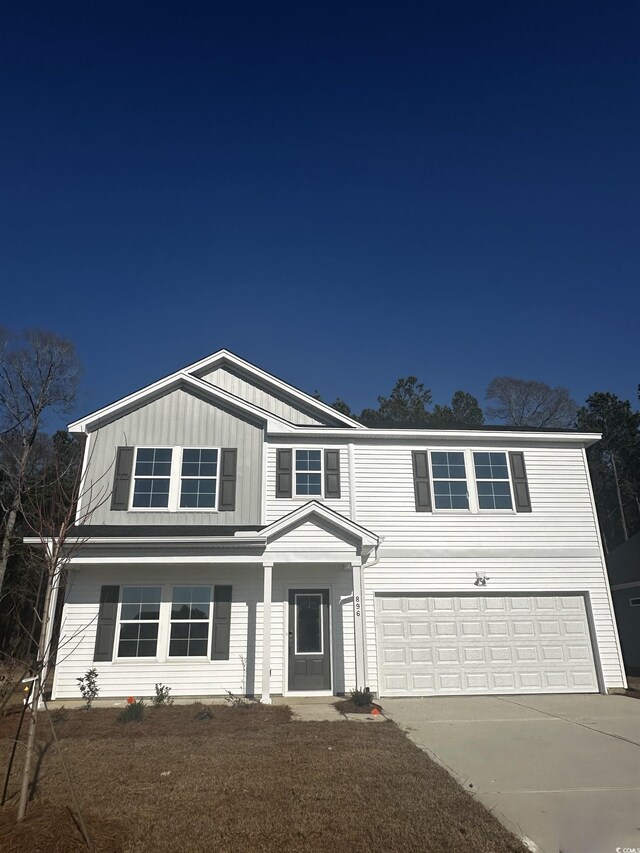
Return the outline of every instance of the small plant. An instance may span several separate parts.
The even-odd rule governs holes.
[[[171,688],[160,683],[155,683],[155,695],[152,699],[153,706],[157,708],[159,707],[172,705],[174,700],[170,696]]]
[[[118,717],[119,721],[123,723],[134,722],[139,722],[143,720],[145,704],[143,699],[136,700],[133,696],[127,699],[127,705],[121,712]]]
[[[360,708],[370,708],[373,702],[374,694],[367,688],[362,689],[355,689],[350,692],[350,696],[354,706]]]
[[[203,706],[195,715],[195,719],[200,721],[209,720],[213,718],[212,710],[207,706]]]
[[[87,671],[85,675],[76,679],[78,683],[81,694],[85,702],[87,710],[90,710],[93,702],[97,697],[99,692],[99,688],[97,684],[98,674],[97,669],[93,668]]]
[[[250,703],[245,697],[236,695],[230,691],[226,690],[227,695],[225,699],[232,707],[239,708],[245,708],[249,707]]]

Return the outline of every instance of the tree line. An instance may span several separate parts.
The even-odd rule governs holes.
[[[66,535],[72,522],[74,496],[80,484],[81,449],[77,439],[63,431],[49,432],[50,416],[72,413],[82,370],[73,343],[46,331],[30,330],[20,336],[0,331],[0,649],[24,661],[37,649],[41,608],[47,584],[47,564],[36,549],[23,546],[23,536],[38,536],[52,540]],[[493,379],[487,387],[485,410],[471,393],[457,389],[450,401],[433,405],[432,392],[415,375],[399,378],[388,394],[377,397],[377,405],[356,413],[339,397],[331,405],[338,411],[372,427],[440,429],[489,427],[496,423],[508,427],[546,429],[575,429],[602,433],[603,439],[587,451],[604,545],[608,551],[640,531],[640,412],[610,392],[595,392],[579,407],[564,387],[552,387],[542,382],[504,376]]]

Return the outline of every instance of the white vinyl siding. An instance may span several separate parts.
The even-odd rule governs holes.
[[[174,564],[170,566],[106,566],[84,567],[73,575],[63,612],[59,660],[55,669],[53,698],[80,698],[76,678],[92,667],[97,668],[101,698],[134,696],[149,697],[154,695],[156,682],[170,686],[175,697],[224,696],[227,691],[260,695],[262,664],[262,606],[263,572],[259,566],[244,565],[201,567]],[[334,690],[341,692],[355,687],[354,629],[351,575],[340,566],[330,567],[276,565],[273,570],[271,668],[271,693],[280,695],[286,682],[288,630],[288,589],[330,589]],[[103,584],[136,585],[149,584],[150,572],[155,585],[161,585],[163,612],[160,619],[157,659],[134,659],[93,662],[100,589]],[[178,580],[180,585],[204,586],[232,585],[229,659],[212,661],[207,658],[170,658],[169,653],[170,612],[173,588]]]

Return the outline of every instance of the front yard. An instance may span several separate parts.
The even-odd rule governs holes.
[[[118,709],[66,710],[57,713],[56,729],[96,851],[278,851],[355,851],[452,853],[460,849],[481,853],[522,853],[521,843],[435,763],[415,747],[393,723],[292,722],[286,706],[231,707],[192,705],[145,709],[143,722],[118,723]],[[16,828],[14,821],[20,767],[15,768],[10,785],[11,801],[0,813],[0,849],[14,853],[64,853],[87,849],[66,808],[71,802],[55,746],[50,743],[50,729],[43,716],[39,727],[44,751],[35,801],[30,804],[27,820]],[[0,721],[2,777],[17,722],[16,711]]]

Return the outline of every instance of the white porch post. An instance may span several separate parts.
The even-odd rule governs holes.
[[[263,567],[264,571],[263,600],[262,646],[262,694],[261,701],[266,704],[271,704],[270,690],[271,670],[271,613],[272,591],[272,576],[273,562],[264,562]]]
[[[366,682],[365,660],[366,656],[365,649],[365,630],[364,607],[361,558],[352,562],[354,620],[355,642],[355,663],[356,689],[363,689],[367,686]]]

